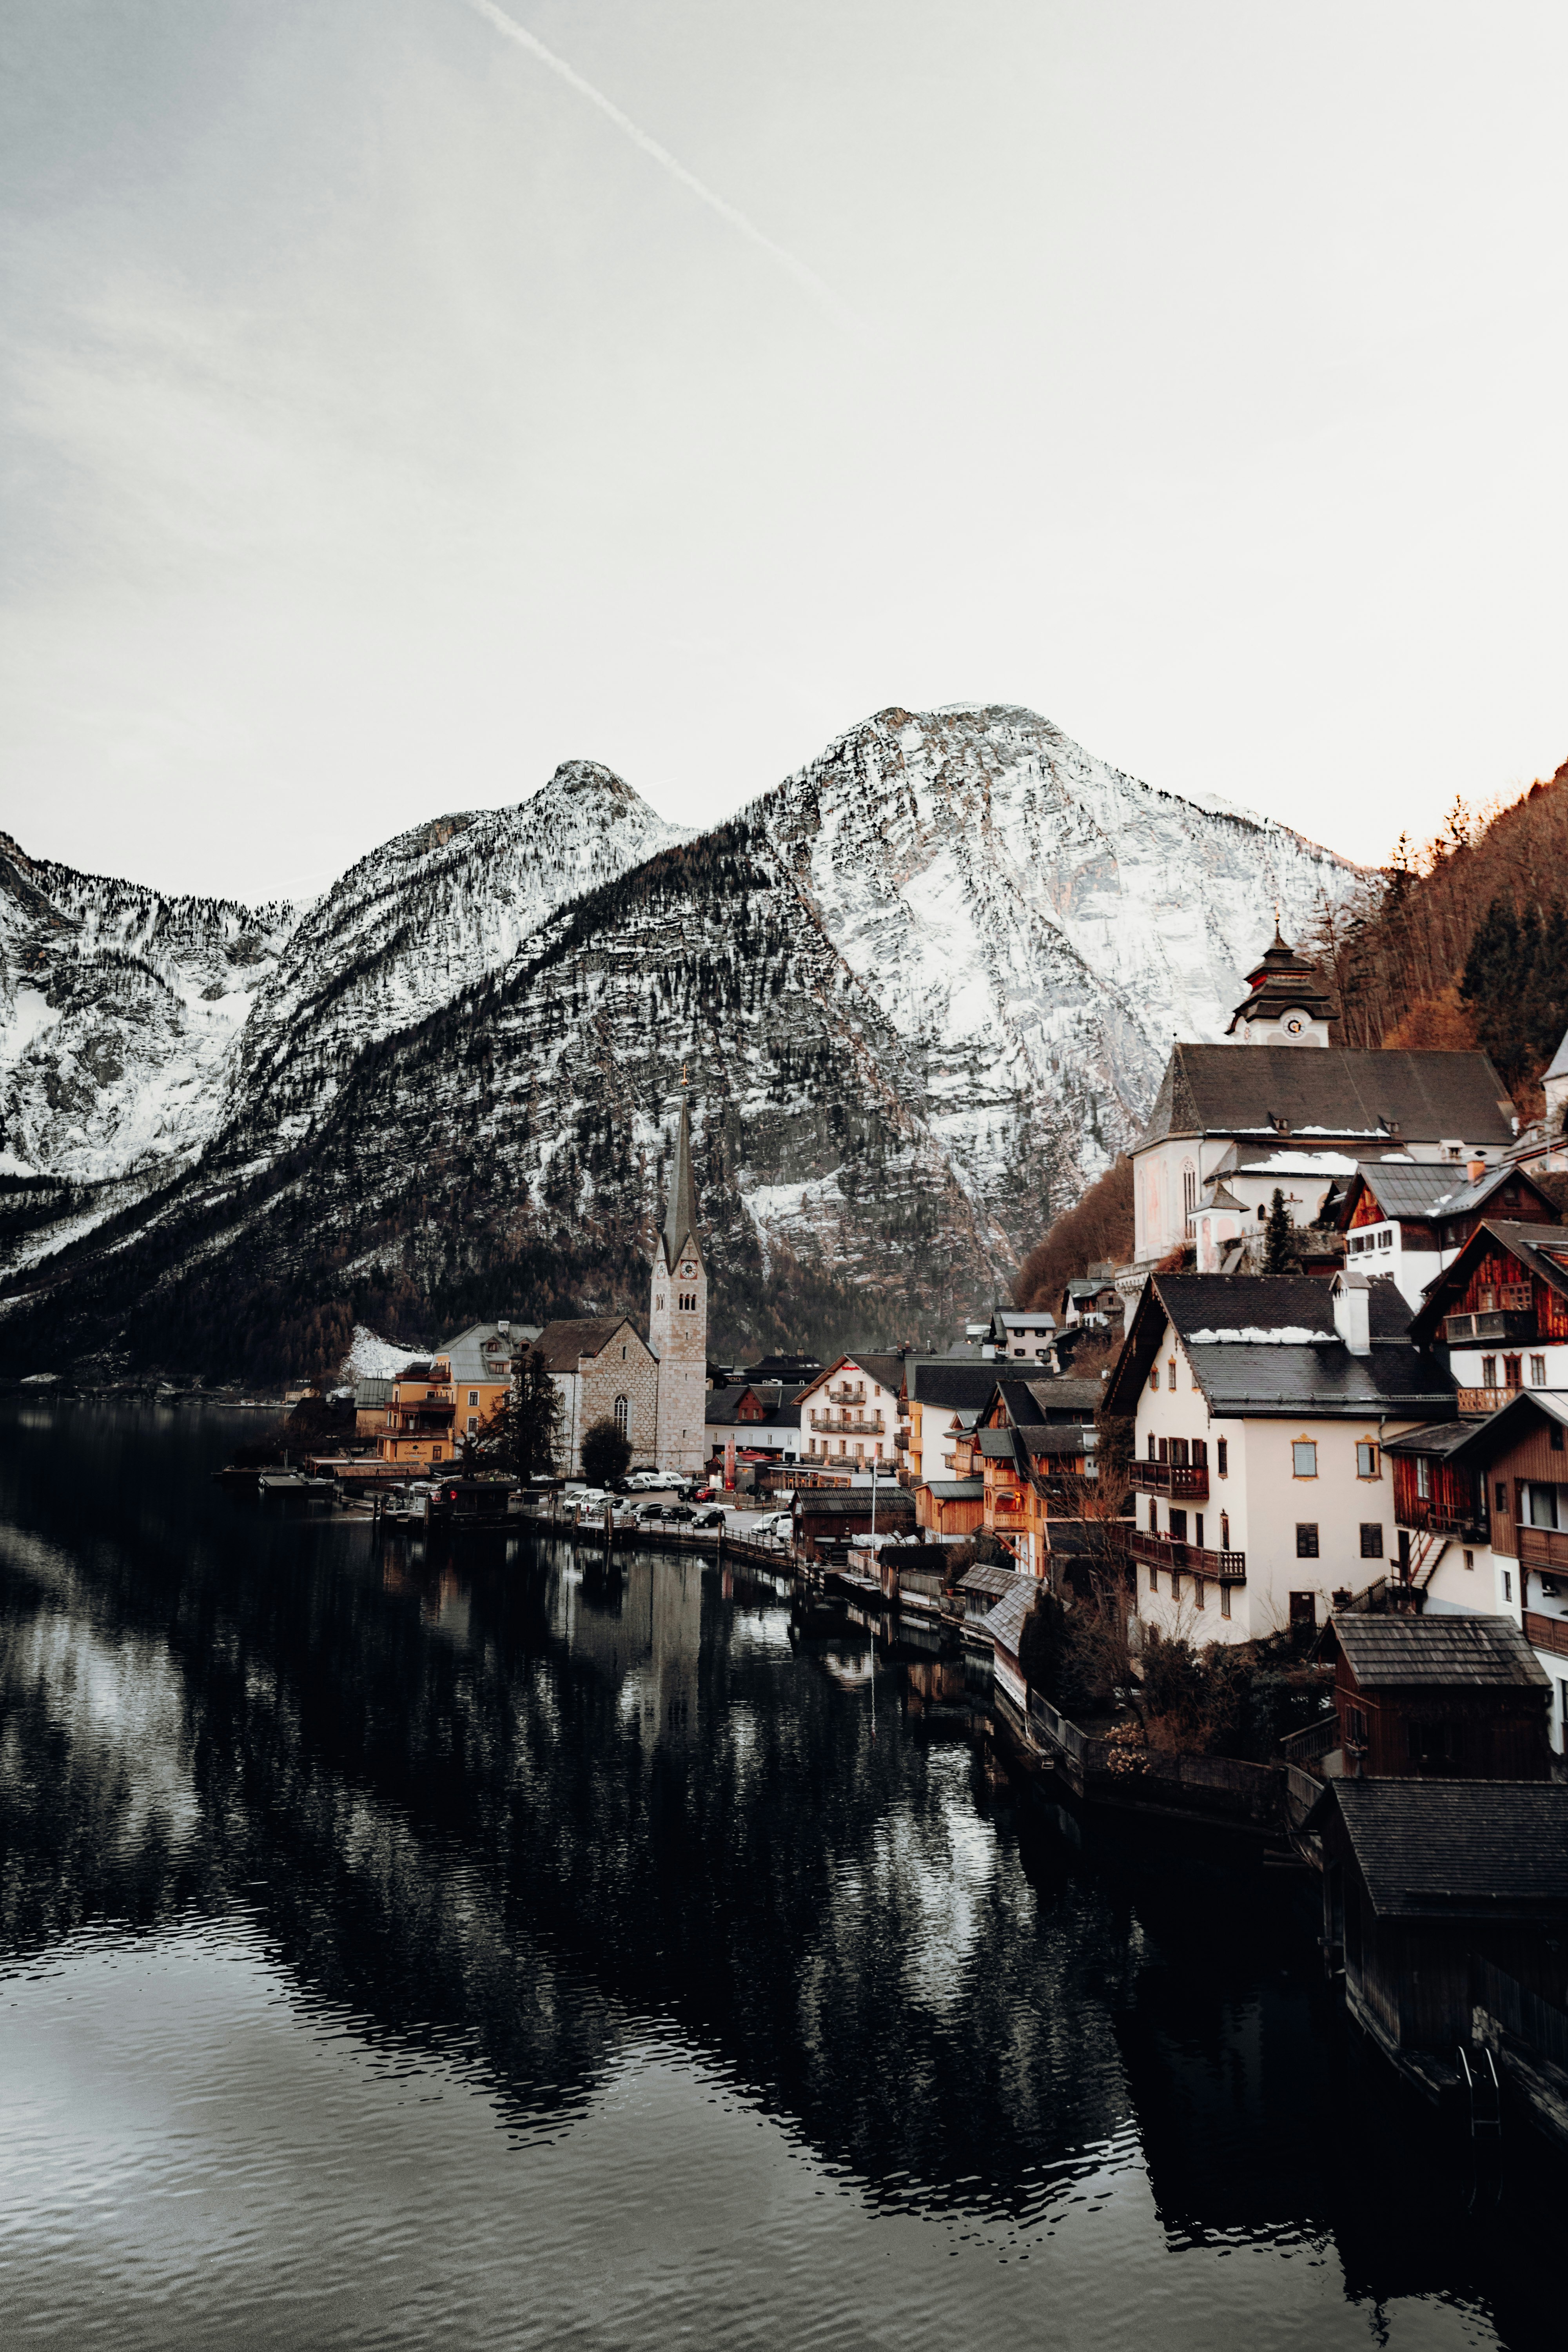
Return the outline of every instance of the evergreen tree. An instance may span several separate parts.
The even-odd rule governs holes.
[[[582,1440],[581,1455],[583,1475],[590,1486],[605,1487],[625,1475],[631,1461],[631,1446],[614,1419],[601,1418],[588,1428]]]
[[[1272,1276],[1283,1275],[1291,1271],[1293,1263],[1292,1225],[1281,1189],[1276,1186],[1273,1191],[1266,1228],[1264,1273]]]
[[[562,1413],[561,1397],[540,1349],[529,1349],[517,1361],[509,1395],[491,1415],[482,1434],[486,1448],[513,1474],[523,1480],[554,1468]]]

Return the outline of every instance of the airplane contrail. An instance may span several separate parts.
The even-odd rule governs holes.
[[[837,323],[868,341],[868,330],[838,296],[816,272],[770,238],[743,214],[700,179],[564,60],[491,0],[467,0],[467,4],[500,33],[541,62],[605,115],[637,146],[728,224],[777,262],[798,285],[830,312]]]

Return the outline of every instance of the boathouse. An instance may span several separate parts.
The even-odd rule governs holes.
[[[812,1559],[823,1559],[827,1546],[839,1557],[838,1548],[866,1534],[909,1536],[915,1530],[916,1517],[913,1496],[890,1479],[874,1491],[869,1486],[847,1490],[796,1489],[795,1499],[795,1542]]]
[[[1474,1979],[1484,1965],[1503,1973],[1526,1993],[1560,2012],[1568,2001],[1568,1785],[1542,1781],[1343,1780],[1330,1783],[1309,1822],[1322,1836],[1325,1942],[1331,1956],[1342,1955],[1347,2007],[1352,2016],[1412,2082],[1436,2098],[1458,2084],[1447,2063],[1474,2032]]]
[[[1513,1621],[1489,1615],[1371,1613],[1337,1612],[1325,1635],[1325,1646],[1335,1665],[1335,1694],[1345,1778],[1430,1777],[1514,1781],[1548,1780],[1552,1769],[1549,1729],[1552,1683]]]

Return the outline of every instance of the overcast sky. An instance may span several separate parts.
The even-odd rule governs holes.
[[[256,897],[312,890],[377,840],[439,811],[522,798],[570,755],[601,758],[678,822],[716,820],[882,705],[1021,701],[1151,782],[1220,790],[1359,856],[1568,759],[1567,8],[1234,0],[521,0],[506,11],[581,80],[503,33],[489,0],[4,0],[4,337],[0,822],[36,852],[169,886]]]

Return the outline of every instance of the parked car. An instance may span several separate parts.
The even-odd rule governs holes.
[[[689,1504],[675,1503],[665,1507],[664,1515],[667,1521],[688,1525],[695,1520],[697,1513]]]
[[[749,1533],[778,1540],[790,1540],[794,1531],[794,1516],[792,1511],[774,1511],[753,1522]]]
[[[660,1502],[644,1502],[636,1508],[635,1518],[640,1524],[661,1521],[666,1517],[670,1507]]]
[[[726,1524],[726,1515],[722,1508],[711,1505],[695,1509],[691,1516],[691,1525],[698,1529],[722,1528]]]

